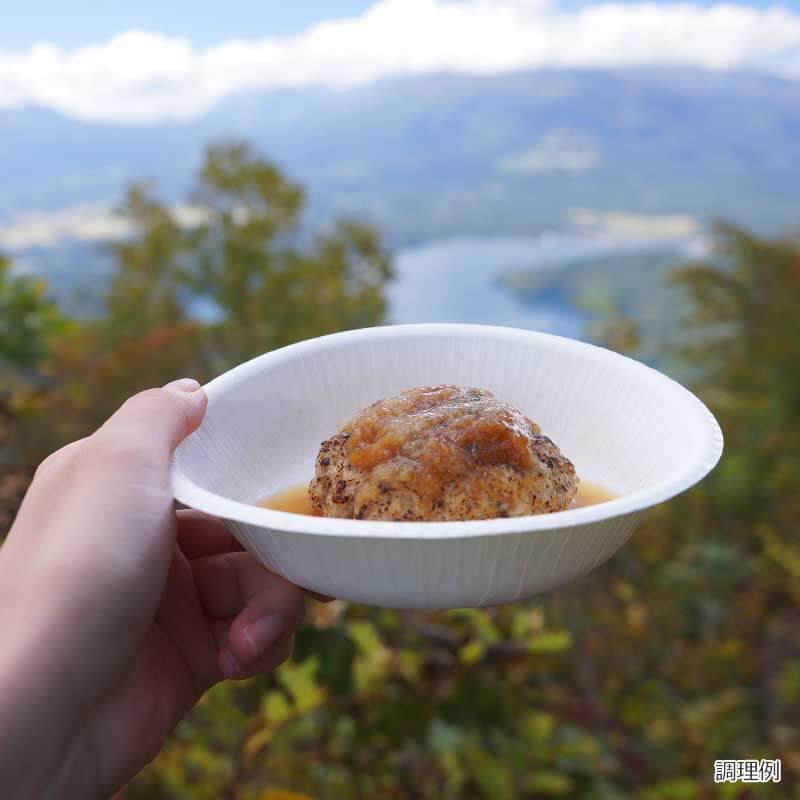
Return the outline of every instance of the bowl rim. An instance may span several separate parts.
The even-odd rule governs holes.
[[[371,327],[335,333],[302,341],[259,355],[223,373],[203,386],[210,400],[226,393],[251,376],[315,351],[370,339],[456,335],[478,337],[490,336],[511,341],[529,340],[543,342],[549,347],[590,353],[593,358],[617,363],[638,371],[650,381],[660,382],[666,390],[680,393],[704,423],[707,431],[706,448],[676,476],[643,489],[599,504],[538,515],[465,521],[376,521],[319,517],[274,510],[234,500],[201,487],[186,474],[180,464],[179,447],[172,459],[171,474],[174,498],[182,504],[220,518],[280,532],[329,536],[424,540],[541,532],[588,525],[638,512],[676,496],[704,478],[717,464],[723,452],[723,435],[717,420],[701,400],[682,384],[639,361],[599,346],[577,340],[536,331],[500,326],[452,323],[426,323]]]

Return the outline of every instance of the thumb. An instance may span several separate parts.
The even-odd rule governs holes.
[[[102,437],[113,436],[119,440],[135,443],[142,447],[158,449],[162,455],[169,457],[180,442],[201,424],[207,404],[207,396],[198,382],[188,377],[170,382],[160,389],[149,389],[130,397],[102,426],[98,432]]]

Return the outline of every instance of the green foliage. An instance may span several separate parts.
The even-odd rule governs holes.
[[[9,262],[0,255],[0,366],[7,370],[11,368],[34,368],[47,357],[52,336],[62,328],[64,321],[57,308],[46,296],[44,283],[31,277],[11,275]]]
[[[675,357],[674,348],[685,336],[680,317],[688,308],[687,295],[669,281],[669,276],[681,259],[677,252],[666,249],[632,253],[617,253],[577,260],[571,263],[512,272],[503,277],[502,281],[523,302],[533,305],[554,300],[577,309],[585,316],[588,336],[615,349],[624,351],[639,359],[683,376],[693,374],[686,362]]]
[[[685,324],[705,333],[684,350],[687,359],[704,365],[704,379],[699,389],[712,401],[724,419],[730,421],[725,430],[732,457],[725,460],[714,478],[723,498],[740,508],[755,535],[764,543],[772,542],[779,554],[791,522],[800,519],[800,495],[797,491],[800,463],[800,319],[798,299],[800,295],[800,257],[797,244],[790,241],[767,242],[733,228],[720,227],[719,254],[730,266],[724,271],[707,264],[689,265],[676,273],[674,281],[687,288],[694,302]],[[791,571],[792,558],[787,554],[786,567]]]
[[[286,180],[276,167],[260,159],[244,144],[211,146],[191,199],[192,225],[183,228],[146,186],[133,186],[120,210],[136,229],[135,239],[112,247],[120,266],[108,298],[109,319],[114,336],[133,337],[156,327],[184,322],[191,307],[201,308],[215,320],[203,326],[202,341],[197,343],[206,361],[199,366],[212,373],[260,352],[315,335],[374,324],[382,318],[385,308],[381,289],[390,275],[389,262],[374,231],[354,221],[342,219],[302,248],[295,241],[304,201],[302,189]]]
[[[23,422],[35,406],[37,397],[46,389],[48,378],[46,365],[57,338],[68,331],[69,326],[54,303],[46,295],[46,288],[41,281],[27,276],[12,274],[10,263],[0,255],[0,543],[13,518],[14,511],[20,501],[28,482],[28,470],[14,470],[25,457],[26,449],[23,433]]]
[[[500,608],[443,612],[397,612],[341,603],[311,604],[309,621],[298,633],[294,658],[273,676],[215,687],[180,725],[160,756],[122,793],[128,798],[224,798],[278,800],[375,798],[520,799],[560,798],[665,800],[797,796],[800,767],[800,655],[796,628],[800,606],[799,488],[800,462],[800,248],[792,242],[759,240],[739,230],[721,227],[714,263],[685,266],[668,289],[688,311],[689,346],[677,355],[697,378],[696,388],[720,417],[728,442],[720,469],[692,492],[652,512],[628,547],[589,578],[553,595]],[[192,197],[193,224],[181,224],[148,187],[132,188],[121,209],[136,229],[132,239],[112,248],[118,268],[101,318],[60,327],[40,288],[0,267],[0,301],[41,336],[17,337],[20,328],[5,325],[3,378],[12,360],[33,374],[35,388],[14,403],[14,426],[6,426],[5,450],[16,464],[0,480],[0,507],[10,519],[35,461],[62,440],[85,434],[129,391],[188,373],[203,377],[260,351],[314,334],[381,321],[389,263],[373,231],[342,221],[308,242],[295,236],[304,199],[301,190],[242,145],[211,148]],[[713,784],[715,758],[782,758],[784,783],[754,789]],[[621,318],[625,333],[616,344],[636,343],[638,327]],[[199,303],[214,314],[192,314]]]

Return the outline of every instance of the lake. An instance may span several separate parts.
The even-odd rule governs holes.
[[[622,250],[630,251],[641,247],[642,243],[621,242],[609,238],[593,239],[552,233],[533,238],[483,237],[459,237],[402,248],[394,253],[395,278],[388,289],[389,321],[393,323],[450,322],[478,323],[525,328],[580,338],[583,332],[585,319],[582,313],[563,301],[553,298],[534,303],[525,303],[498,280],[505,273],[570,262]]]

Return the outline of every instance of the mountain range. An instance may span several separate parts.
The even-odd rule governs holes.
[[[464,233],[526,235],[564,226],[586,211],[649,215],[683,214],[705,221],[719,216],[769,232],[797,224],[800,205],[800,82],[752,74],[673,68],[631,70],[547,70],[479,76],[440,74],[390,79],[347,90],[307,88],[233,97],[197,119],[141,125],[88,123],[39,107],[0,110],[0,228],[24,212],[53,210],[78,204],[114,206],[131,180],[155,179],[168,202],[183,200],[207,142],[244,138],[309,189],[311,222],[342,212],[371,219],[396,244]]]

